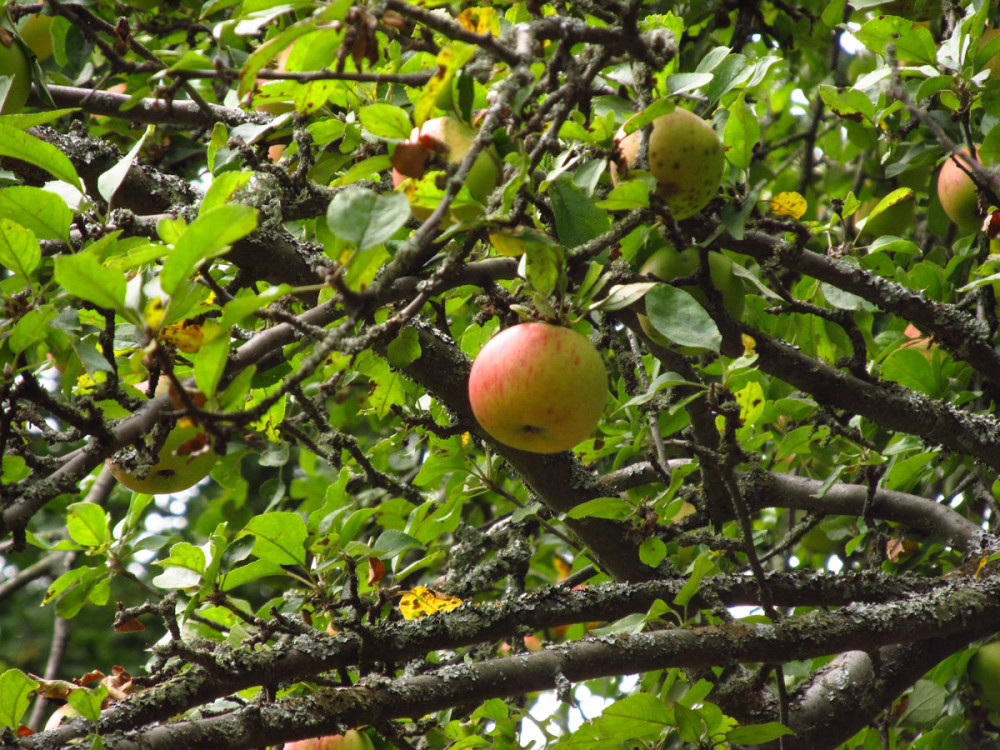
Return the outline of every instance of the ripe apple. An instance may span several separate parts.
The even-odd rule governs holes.
[[[352,728],[343,734],[329,735],[290,742],[284,745],[285,750],[373,750],[373,745],[370,739],[364,734]]]
[[[721,182],[725,160],[723,144],[713,129],[707,122],[690,111],[678,108],[653,120],[648,145],[648,164],[650,172],[658,182],[657,194],[667,203],[675,219],[684,219],[699,213],[717,194]],[[641,129],[626,135],[624,124],[614,138],[621,163],[611,162],[612,181],[618,182],[618,169],[623,165],[627,169],[635,164],[641,144]]]
[[[955,155],[950,155],[943,164],[937,180],[938,197],[945,212],[964,235],[979,230],[982,225],[983,218],[979,211],[978,202],[978,192],[974,182],[958,163]],[[963,149],[962,153],[968,156],[970,151]]]
[[[3,104],[0,108],[0,114],[14,114],[18,112],[24,107],[31,89],[32,82],[28,59],[23,48],[8,29],[0,27],[0,76],[11,76],[10,86]]]
[[[542,322],[517,324],[500,332],[487,342],[474,361],[469,378],[469,397],[474,414],[485,431],[500,442],[518,449],[538,453],[555,453],[570,449],[592,433],[600,419],[608,393],[607,376],[601,356],[586,337],[571,329]]]
[[[130,459],[136,460],[137,450],[131,446],[124,448],[106,462],[111,473],[123,486],[134,491],[149,494],[169,494],[187,489],[201,481],[210,471],[217,459],[206,432],[189,417],[181,417],[170,431],[157,455],[157,461],[154,465],[133,470],[127,468]],[[169,388],[167,380],[162,378],[157,388],[158,394]],[[183,408],[178,395],[175,399],[175,408]]]
[[[403,187],[411,201],[411,209],[417,220],[424,221],[432,212],[434,207],[414,201],[413,189],[416,181],[429,171],[442,168],[433,164],[436,160],[456,167],[463,160],[477,134],[475,129],[454,117],[446,116],[427,120],[419,127],[413,129],[408,140],[397,145],[392,157],[392,177],[394,186]],[[467,177],[466,184],[473,198],[484,203],[500,181],[501,164],[494,150],[488,147],[480,151]],[[471,205],[453,207],[451,214],[459,221],[474,221],[481,213],[479,207]]]
[[[1000,641],[993,641],[980,647],[971,658],[968,663],[967,669],[970,680],[976,688],[981,704],[993,711],[1000,711]]]

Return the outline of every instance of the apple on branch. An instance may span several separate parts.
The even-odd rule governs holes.
[[[393,185],[403,189],[410,200],[412,213],[419,221],[425,221],[433,211],[435,206],[418,198],[418,183],[426,174],[447,165],[456,166],[460,164],[470,149],[477,133],[474,128],[454,117],[446,116],[427,120],[412,131],[408,140],[397,145],[391,157]],[[500,159],[490,146],[480,151],[469,172],[465,185],[475,202],[484,203],[499,182],[501,171]],[[482,214],[481,205],[453,205],[450,213],[455,221],[473,221]]]
[[[125,447],[106,461],[111,474],[124,486],[134,491],[149,494],[169,494],[188,489],[203,479],[216,463],[217,455],[212,449],[209,437],[203,428],[189,417],[181,417],[172,428],[157,453],[157,461],[151,466],[143,466],[141,454],[133,447]],[[162,377],[157,386],[157,395],[170,391],[173,404],[178,410],[185,408],[180,396],[172,391],[169,380]],[[204,403],[204,395],[195,392],[192,396],[196,403]]]
[[[718,193],[725,163],[723,144],[711,126],[704,120],[690,111],[679,108],[653,119],[648,141],[648,169],[658,183],[656,192],[667,204],[676,220],[681,220],[699,213]],[[617,184],[620,172],[633,168],[638,160],[642,136],[642,129],[626,134],[626,122],[614,137],[619,158],[610,163],[612,181]]]
[[[285,743],[284,750],[373,750],[373,744],[366,734],[362,733],[355,729],[350,729],[344,733],[311,738]]]
[[[959,166],[959,158],[952,154],[945,161],[938,176],[937,191],[940,202],[945,212],[963,234],[968,234],[980,229],[984,218],[979,209],[977,187],[968,172],[972,168],[963,161]],[[968,157],[969,153],[968,149],[962,149],[961,153]]]
[[[500,332],[487,342],[473,363],[469,380],[469,397],[474,414],[485,431],[499,442],[521,450],[539,453],[555,453],[570,449],[591,435],[600,420],[608,393],[607,376],[601,355],[586,337],[572,329],[543,322],[530,322],[513,326]]]

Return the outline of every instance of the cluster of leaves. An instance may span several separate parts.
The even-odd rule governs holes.
[[[78,4],[9,7],[22,30],[43,10],[52,44],[39,66],[54,105],[0,116],[0,401],[2,408],[0,721],[5,747],[63,747],[88,737],[93,747],[258,747],[360,727],[378,748],[514,746],[539,690],[556,689],[567,715],[577,681],[609,702],[595,721],[561,732],[558,714],[538,728],[552,747],[617,747],[626,740],[655,746],[964,747],[1000,732],[963,674],[970,644],[995,633],[1000,601],[995,565],[1000,461],[997,265],[988,231],[962,234],[947,220],[933,186],[936,164],[966,146],[986,164],[1000,160],[1000,81],[990,66],[1000,47],[989,2],[901,3],[874,0],[689,4],[629,1],[463,3],[329,0],[182,3]],[[589,334],[606,359],[612,394],[596,434],[571,452],[544,457],[512,450],[481,432],[465,393],[470,360],[495,331],[527,318],[557,321]],[[722,191],[700,216],[677,223],[641,168],[613,186],[608,169],[622,122],[637,130],[676,105],[706,118],[727,147]],[[208,480],[178,497],[130,493],[111,480],[104,461],[128,445],[147,458],[180,416],[200,424],[219,457]],[[479,133],[465,158],[396,190],[391,160],[414,126],[443,115],[476,124]],[[698,248],[699,270],[671,286],[637,273],[648,256],[668,246]],[[497,152],[504,176],[484,203],[464,183],[482,149]],[[97,670],[131,675],[127,693],[73,685],[54,695],[51,681]],[[725,254],[745,303],[735,318],[709,272],[709,253]],[[161,379],[199,389],[204,405],[145,397]],[[53,698],[69,700],[83,718],[37,732]],[[971,166],[985,218],[1000,192],[997,174]],[[915,209],[887,235],[869,229],[903,203]],[[650,339],[636,313],[646,313],[669,345]],[[33,625],[39,605],[54,625],[48,635]]]

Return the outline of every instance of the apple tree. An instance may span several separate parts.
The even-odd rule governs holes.
[[[372,748],[573,747],[972,748],[1000,743],[1000,571],[1000,317],[1000,212],[1000,11],[987,0],[750,0],[676,4],[651,0],[300,0],[72,2],[6,4],[0,24],[0,559],[0,747],[227,748],[330,747]],[[469,400],[472,363],[495,334],[526,324],[562,326],[572,343],[505,347]],[[573,425],[549,440],[558,413]]]

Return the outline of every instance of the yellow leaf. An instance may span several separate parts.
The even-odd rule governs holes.
[[[410,620],[416,619],[439,612],[450,611],[456,608],[462,604],[462,600],[456,597],[439,594],[423,586],[418,586],[403,595],[400,602],[400,609],[405,619]]]
[[[161,338],[164,342],[175,345],[180,351],[187,353],[197,352],[202,346],[204,342],[204,332],[201,325],[187,321],[181,321],[166,326],[161,333]]]
[[[807,203],[803,196],[795,192],[782,192],[775,196],[770,201],[771,211],[780,216],[789,216],[795,219],[800,219],[807,209]]]
[[[756,342],[754,338],[747,334],[741,334],[741,338],[744,349],[744,355],[751,355],[755,353],[755,348]]]
[[[487,8],[470,8],[462,11],[457,18],[458,22],[465,28],[470,31],[480,34],[492,34],[499,37],[500,29],[500,25],[497,13],[494,8],[489,7]]]

